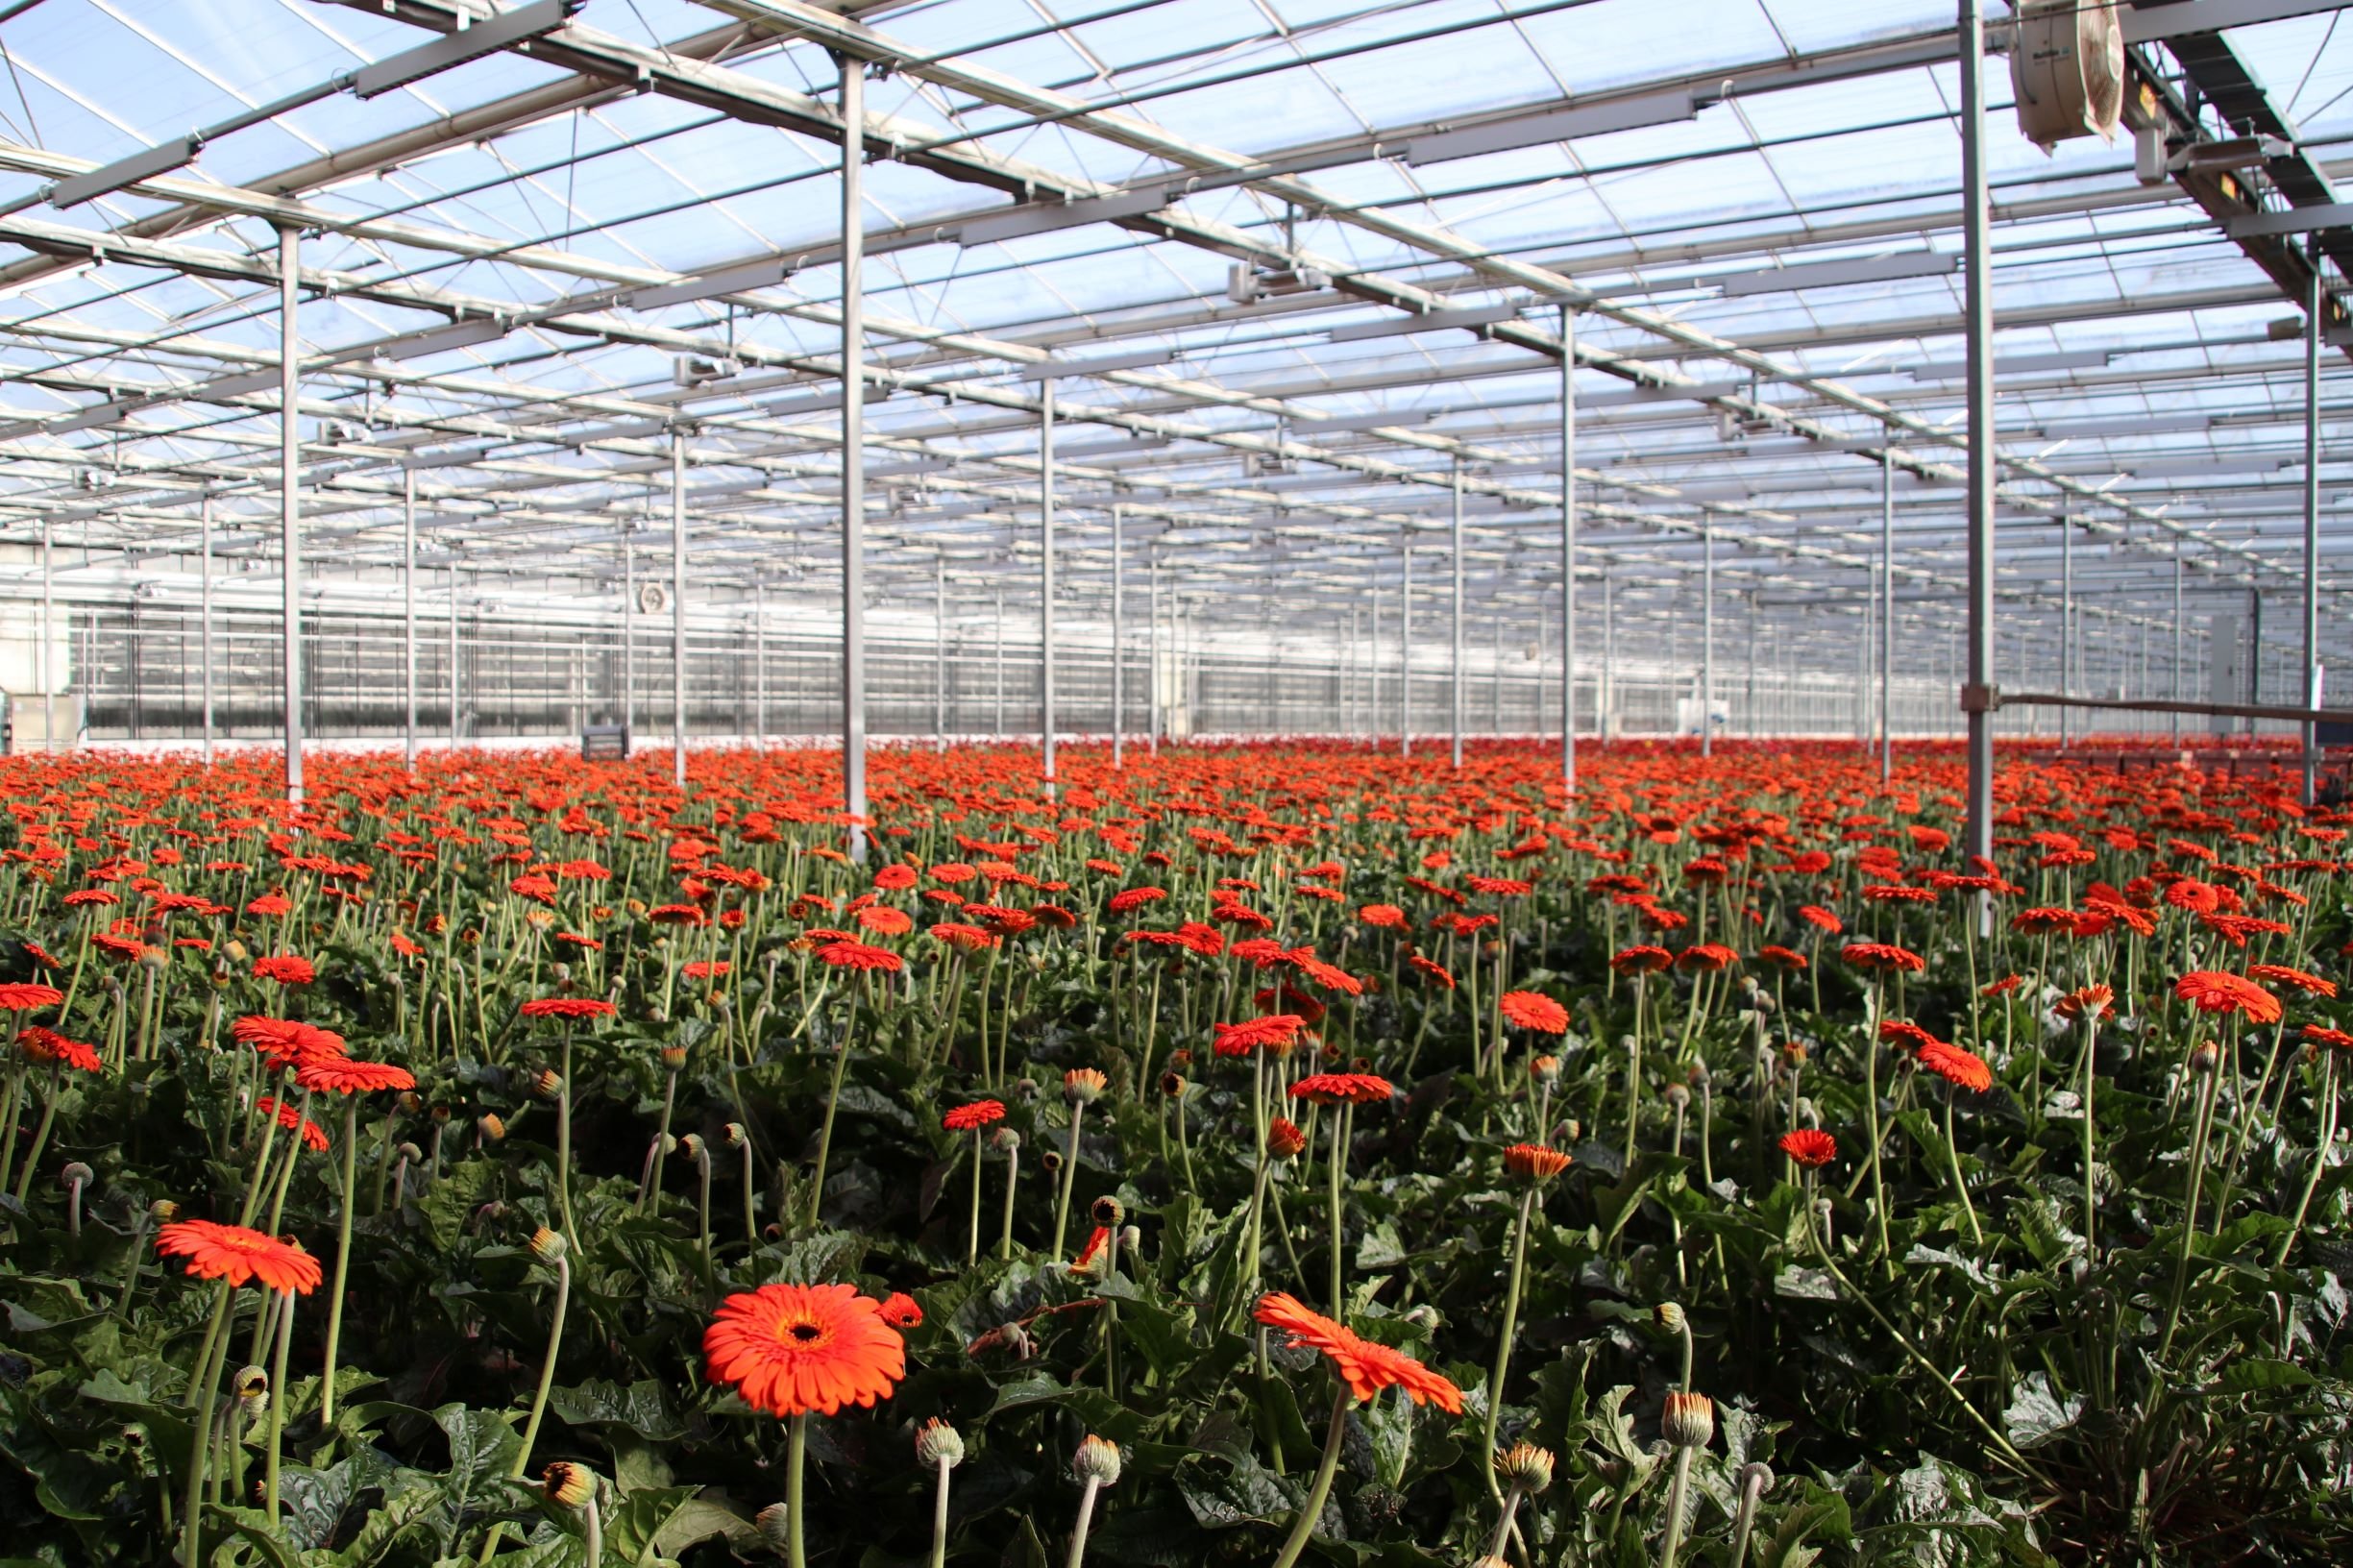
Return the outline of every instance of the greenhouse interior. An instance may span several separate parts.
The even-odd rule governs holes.
[[[0,1565],[709,1564],[1404,1568],[2353,1561],[2353,4],[2337,0],[0,0],[0,1002],[12,1037],[0,1085]]]

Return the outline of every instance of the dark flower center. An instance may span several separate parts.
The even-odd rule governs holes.
[[[804,1322],[793,1325],[789,1331],[791,1337],[797,1341],[806,1343],[814,1341],[821,1336],[821,1332],[816,1325]]]

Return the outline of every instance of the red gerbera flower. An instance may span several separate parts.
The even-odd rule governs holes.
[[[253,973],[257,978],[292,986],[308,985],[316,979],[316,970],[310,960],[295,955],[275,955],[257,959],[253,966]]]
[[[1375,1075],[1360,1073],[1320,1073],[1302,1078],[1289,1089],[1289,1095],[1326,1105],[1349,1104],[1363,1105],[1386,1103],[1394,1093],[1393,1086],[1386,1080]]]
[[[1215,1023],[1214,1054],[1227,1057],[1243,1056],[1262,1048],[1285,1048],[1295,1044],[1299,1034],[1307,1025],[1306,1018],[1296,1014],[1282,1013],[1264,1016],[1235,1024]]]
[[[1619,973],[1639,976],[1660,971],[1674,963],[1674,956],[1664,948],[1651,945],[1636,945],[1622,950],[1609,960],[1610,967]]]
[[[64,999],[62,992],[45,984],[21,982],[17,983],[0,983],[0,1012],[23,1013],[56,1006]]]
[[[1851,967],[1877,973],[1924,971],[1925,964],[1922,957],[1899,945],[1879,943],[1858,943],[1844,946],[1841,954],[1842,960]]]
[[[984,1099],[949,1110],[943,1118],[944,1129],[953,1132],[975,1131],[1004,1118],[1007,1110],[1002,1102],[995,1099]]]
[[[1979,1057],[1963,1047],[1931,1039],[1920,1047],[1917,1060],[1924,1068],[1935,1072],[1956,1086],[1981,1093],[1991,1088],[1993,1080],[1989,1066]]]
[[[2284,986],[2312,994],[2333,999],[2339,993],[2335,982],[2288,966],[2269,964],[2250,964],[2245,971],[2248,977],[2274,985]]]
[[[233,1287],[257,1280],[268,1289],[307,1295],[323,1282],[321,1263],[291,1239],[273,1237],[241,1226],[193,1219],[165,1224],[158,1233],[156,1245],[159,1256],[185,1258],[188,1274],[205,1279],[225,1280]]]
[[[863,972],[898,972],[903,967],[903,962],[896,953],[851,939],[836,941],[818,947],[816,956],[829,966]]]
[[[1498,1005],[1505,1019],[1513,1025],[1539,1033],[1554,1035],[1566,1034],[1570,1017],[1560,1003],[1539,992],[1513,990],[1503,994]]]
[[[16,1038],[30,1059],[37,1061],[59,1062],[77,1070],[95,1073],[103,1070],[103,1062],[97,1050],[89,1044],[72,1040],[53,1030],[34,1024],[19,1032]]]
[[[305,1062],[297,1067],[296,1086],[309,1091],[348,1094],[384,1090],[407,1090],[417,1087],[410,1071],[392,1064],[323,1057]]]
[[[1449,1380],[1400,1351],[1359,1337],[1341,1324],[1313,1311],[1285,1292],[1273,1292],[1263,1296],[1253,1313],[1258,1322],[1286,1332],[1293,1344],[1308,1346],[1325,1355],[1360,1403],[1372,1400],[1385,1387],[1400,1386],[1415,1404],[1434,1403],[1451,1414],[1461,1414],[1461,1391]]]
[[[2218,971],[2190,971],[2176,981],[2175,995],[2202,1012],[2217,1014],[2238,1012],[2250,1022],[2261,1024],[2278,1022],[2284,1011],[2279,1000],[2255,983],[2241,976]]]
[[[1778,1139],[1778,1145],[1784,1154],[1800,1164],[1810,1167],[1824,1166],[1836,1157],[1837,1149],[1834,1138],[1826,1132],[1818,1129],[1804,1128],[1784,1133]]]
[[[868,1407],[890,1395],[905,1374],[904,1346],[899,1334],[882,1319],[880,1305],[849,1286],[774,1284],[723,1301],[703,1338],[708,1379],[715,1384],[732,1384],[748,1405],[774,1415],[835,1414],[846,1405]]]
[[[601,998],[571,996],[552,996],[528,999],[523,1002],[518,1010],[521,1017],[527,1018],[556,1017],[568,1020],[609,1017],[618,1014],[616,1003]]]

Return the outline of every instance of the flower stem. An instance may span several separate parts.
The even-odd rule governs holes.
[[[295,1297],[288,1292],[280,1313],[271,1371],[265,1467],[264,1503],[267,1516],[273,1527],[278,1523],[282,1439],[285,1403],[290,1390],[287,1375]]]
[[[1092,1513],[1100,1486],[1099,1479],[1091,1477],[1085,1482],[1066,1561],[1066,1568],[1081,1568]]]
[[[225,1326],[232,1299],[232,1287],[224,1279],[216,1284],[214,1308],[200,1352],[196,1371],[199,1392],[190,1433],[194,1435],[190,1445],[183,1534],[182,1568],[200,1568],[200,1520],[205,1495],[212,1412],[220,1369],[215,1360],[218,1346],[225,1338]]]
[[[1973,1245],[1981,1249],[1984,1245],[1983,1237],[1969,1195],[1959,1159],[1952,1119],[1953,1099],[1957,1090],[1948,1084],[1943,1114],[1944,1130],[1954,1188],[1968,1219]]]
[[[1312,1536],[1331,1490],[1344,1442],[1346,1419],[1352,1393],[1344,1384],[1336,1391],[1322,1456],[1316,1474],[1295,1520],[1293,1528],[1272,1568],[1293,1568]]]
[[[968,1268],[976,1264],[979,1228],[981,1219],[983,1143],[980,1129],[975,1127],[973,1131],[973,1156],[969,1237],[968,1250]]]
[[[1008,1175],[1000,1238],[998,1248],[998,1257],[1001,1262],[1011,1258],[1018,1162],[1018,1149],[1013,1148],[1008,1150]]]
[[[950,1461],[944,1457],[939,1461],[934,1508],[934,1536],[930,1561],[931,1568],[944,1568],[947,1541],[950,1489]]]
[[[1053,1239],[1050,1257],[1059,1260],[1063,1258],[1069,1207],[1077,1169],[1079,1141],[1086,1102],[1074,1101],[1071,1106],[1060,1182]]]
[[[1499,1492],[1493,1460],[1504,1389],[1516,1330],[1516,1319],[1523,1288],[1527,1236],[1537,1190],[1532,1184],[1523,1194],[1514,1230],[1512,1258],[1495,1361],[1486,1392],[1486,1415],[1482,1450],[1487,1486],[1492,1496]]]
[[[334,1384],[348,1272],[356,1172],[355,1162],[357,1095],[346,1095],[346,1114],[342,1138],[341,1191],[335,1268],[330,1303],[325,1360],[321,1384],[321,1430],[333,1431]],[[273,1403],[282,1396],[282,1385],[274,1384]]]
[[[1660,1562],[1661,1568],[1675,1568],[1681,1545],[1690,1469],[1695,1449],[1679,1446],[1667,1498],[1665,1532],[1662,1541]]]
[[[1888,1234],[1887,1207],[1881,1173],[1881,1132],[1876,1083],[1877,1033],[1881,1003],[1876,986],[1871,990],[1872,1004],[1867,1010],[1865,1038],[1863,1043],[1866,1066],[1866,1104],[1869,1145],[1867,1164],[1873,1196],[1873,1213],[1878,1240],[1878,1254],[1882,1261],[1888,1261],[1893,1248]]]
[[[1343,1321],[1344,1202],[1343,1183],[1348,1145],[1347,1127],[1352,1107],[1340,1105],[1333,1108],[1331,1145],[1328,1159],[1329,1251],[1329,1271],[1330,1311],[1335,1320]]]
[[[2329,1047],[2323,1053],[2323,1099],[2325,1110],[2312,1156],[2312,1165],[2290,1229],[2282,1237],[2273,1264],[2275,1268],[2284,1266],[2300,1232],[2326,1164],[2326,1157],[2335,1144],[2338,1110],[2338,1097],[2335,1068],[2335,1047]]]
[[[803,1526],[804,1503],[803,1477],[805,1461],[807,1413],[796,1412],[790,1419],[786,1482],[787,1568],[807,1568]]]
[[[2161,1362],[2167,1355],[2178,1324],[2178,1317],[2196,1237],[2196,1216],[2219,1075],[2218,1070],[2202,1073],[2200,1099],[2191,1160],[2191,1177],[2185,1213],[2181,1251],[2170,1294],[2166,1323],[2157,1356]]]
[[[826,1171],[839,1098],[853,1040],[859,992],[854,981],[849,988],[848,1015],[830,1080],[814,1180],[812,1184],[806,1223],[812,1231],[819,1225]]]

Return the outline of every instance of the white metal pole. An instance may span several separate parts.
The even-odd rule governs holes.
[[[634,737],[634,623],[636,591],[634,577],[633,522],[625,521],[621,526],[620,541],[624,570],[624,592],[621,612],[621,670],[622,702],[621,721],[627,737]]]
[[[1453,769],[1459,772],[1463,759],[1464,696],[1463,502],[1461,463],[1458,456],[1454,461],[1451,491],[1451,656],[1450,674],[1451,761]]]
[[[1055,794],[1056,775],[1055,603],[1055,528],[1054,381],[1042,380],[1040,410],[1040,451],[1042,551],[1041,576],[1042,760],[1044,790],[1050,799]]]
[[[1561,768],[1565,793],[1573,796],[1577,789],[1576,721],[1575,694],[1577,508],[1576,486],[1576,309],[1564,304],[1560,309],[1561,363],[1561,470],[1562,508],[1560,544],[1562,595],[1560,711],[1562,731]]]
[[[1711,520],[1703,519],[1702,526],[1703,553],[1701,717],[1702,757],[1711,756],[1713,728],[1714,569],[1715,535]]]
[[[1882,449],[1880,570],[1882,580],[1882,603],[1879,680],[1881,719],[1881,770],[1883,781],[1891,780],[1895,699],[1892,676],[1894,635],[1893,531],[1893,444]]]
[[[453,558],[449,570],[449,643],[448,651],[449,673],[449,725],[450,747],[454,751],[461,744],[459,637],[459,568]]]
[[[1115,504],[1111,509],[1112,534],[1111,672],[1112,699],[1113,765],[1115,772],[1124,766],[1124,675],[1122,518],[1121,508]]]
[[[45,515],[40,525],[40,571],[41,592],[37,658],[37,683],[40,690],[43,717],[42,721],[43,751],[48,754],[56,753],[57,708],[52,677],[53,608],[52,558],[53,554],[52,521]]]
[[[1412,734],[1412,565],[1413,550],[1410,540],[1409,525],[1405,525],[1401,594],[1400,756],[1409,756]]]
[[[212,552],[212,499],[208,492],[200,505],[200,656],[203,667],[201,688],[202,761],[209,769],[214,762],[214,681]]]
[[[1989,178],[1985,151],[1983,0],[1959,0],[1959,63],[1964,197],[1967,367],[1969,664],[1962,704],[1968,718],[1966,854],[1990,860],[1993,844],[1994,558],[1996,485]],[[1979,930],[1991,934],[1992,903],[1979,898]]]
[[[1147,558],[1149,604],[1147,641],[1147,725],[1151,749],[1156,756],[1164,716],[1162,704],[1161,657],[1161,614],[1160,564],[1156,551],[1150,551]]]
[[[863,863],[868,853],[867,725],[864,630],[864,487],[863,175],[865,158],[863,88],[866,63],[846,54],[839,58],[840,111],[843,122],[841,212],[843,253],[842,327],[843,717],[842,731],[845,807],[850,819],[851,860]]]
[[[683,432],[674,429],[671,435],[672,630],[674,783],[682,790],[686,780],[686,746],[688,697],[686,631],[686,520],[685,488],[686,437]]]
[[[946,746],[946,655],[944,588],[944,556],[935,553],[935,604],[934,721],[936,750],[944,752]]]
[[[2173,547],[2172,601],[2172,632],[2169,681],[2171,701],[2180,702],[2183,698],[2184,629],[2183,604],[2184,570],[2180,540],[2176,540]],[[2182,715],[2177,711],[2171,715],[2171,735],[2173,744],[2178,747],[2181,738]]]
[[[766,664],[764,585],[756,579],[753,584],[752,630],[753,634],[754,699],[754,748],[764,749],[766,741]]]
[[[1603,637],[1604,642],[1598,720],[1598,732],[1606,738],[1613,715],[1615,695],[1614,632],[1614,576],[1605,571],[1604,575]]]
[[[2076,684],[2075,659],[2077,647],[2075,631],[2076,616],[2073,588],[2071,519],[2063,507],[2059,519],[2062,535],[2062,597],[2060,625],[2059,687],[2062,697],[2073,695]],[[2072,726],[2071,711],[2062,705],[2057,714],[2059,746],[2064,749],[2071,744]]]
[[[2318,577],[2320,425],[2319,401],[2319,363],[2324,323],[2320,257],[2316,252],[2309,257],[2312,266],[2304,349],[2303,599],[2303,704],[2316,710],[2323,697],[2318,647]],[[2302,725],[2302,802],[2309,808],[2315,801],[2318,772],[2317,728],[2309,718]]]
[[[1003,740],[1005,732],[1004,698],[1005,694],[1004,668],[1004,614],[1003,596],[1001,591],[994,595],[993,624],[994,627],[993,661],[994,696],[994,729],[998,739]]]
[[[284,785],[287,802],[299,806],[304,800],[301,640],[302,636],[299,485],[298,328],[299,234],[290,227],[279,231],[281,357],[280,378],[281,513],[283,593],[282,625],[283,656]]]
[[[403,653],[404,671],[404,767],[414,772],[417,747],[417,694],[415,471],[404,465],[403,473],[403,592],[404,613]]]

